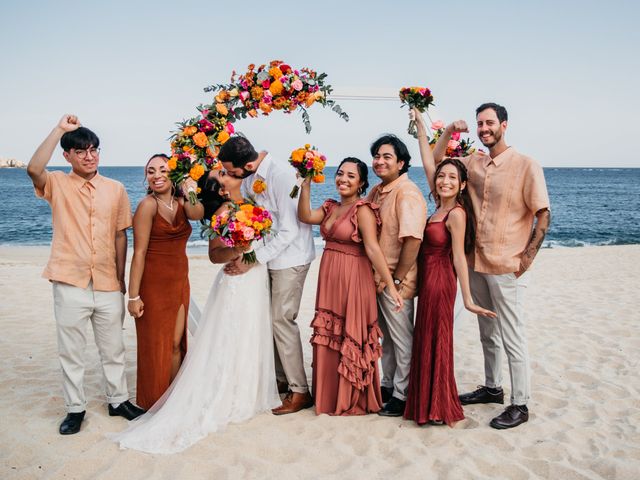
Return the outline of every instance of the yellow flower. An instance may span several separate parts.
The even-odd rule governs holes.
[[[261,100],[263,96],[263,92],[264,90],[262,87],[258,86],[253,86],[250,91],[251,95],[252,98],[256,100]]]
[[[240,206],[240,210],[241,210],[248,213],[252,213],[253,211],[253,205],[249,204],[243,204],[241,205]]]
[[[229,133],[223,130],[217,136],[217,140],[220,144],[224,144],[230,137]]]
[[[196,164],[192,166],[190,170],[189,175],[193,180],[197,181],[201,178],[205,171],[204,167],[200,164],[196,163]]]
[[[308,150],[311,148],[311,145],[309,144],[305,144],[304,147],[307,151]]]
[[[252,188],[254,192],[254,193],[259,194],[263,193],[266,189],[266,183],[259,179],[255,181],[254,182]]]
[[[176,157],[172,157],[167,161],[167,165],[170,170],[175,170],[177,166],[177,159]]]
[[[237,221],[244,223],[246,222],[247,218],[246,214],[244,211],[240,210],[241,211],[236,212],[235,216]]]
[[[319,157],[315,157],[313,163],[313,169],[319,172],[323,170],[325,166],[325,162],[320,158]]]

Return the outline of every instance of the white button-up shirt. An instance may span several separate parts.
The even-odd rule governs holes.
[[[245,197],[254,197],[257,204],[267,209],[272,215],[274,233],[266,237],[266,243],[259,241],[255,243],[255,251],[258,262],[273,270],[279,270],[311,263],[315,257],[315,249],[311,225],[300,222],[297,217],[297,210],[298,198],[292,199],[289,195],[296,182],[295,169],[287,164],[278,164],[271,155],[267,154],[260,164],[256,172],[243,180],[242,187],[242,192]],[[260,194],[256,194],[253,190],[253,183],[259,179],[265,182],[267,188]]]

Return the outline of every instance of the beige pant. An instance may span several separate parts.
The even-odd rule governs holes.
[[[530,274],[526,272],[517,279],[513,273],[494,275],[475,272],[469,269],[470,288],[475,303],[497,313],[497,318],[478,316],[479,327],[484,356],[485,385],[492,388],[502,387],[502,347],[504,347],[508,360],[511,385],[511,403],[517,405],[526,405],[530,398],[530,371],[524,319],[524,299]]]
[[[87,341],[86,330],[87,322],[91,322],[97,347],[99,351],[105,383],[107,402],[115,404],[129,400],[125,372],[125,352],[122,331],[122,321],[124,309],[122,292],[106,292],[94,291],[91,284],[85,289],[58,282],[53,282],[54,311],[56,319],[59,355],[63,376],[63,387],[66,411],[70,413],[77,413],[86,410],[86,401],[83,385],[85,366],[84,355]]]
[[[303,360],[302,347],[299,328],[296,322],[305,280],[310,264],[279,270],[269,270],[271,289],[271,304],[275,354],[276,376],[278,380],[287,382],[292,392],[304,393],[309,391]]]
[[[386,289],[377,295],[379,325],[383,333],[382,346],[383,351],[381,360],[383,377],[381,381],[381,385],[388,388],[393,388],[393,396],[401,400],[405,401],[407,397],[413,338],[414,320],[414,299],[405,300],[402,308],[399,312],[395,312],[395,302]]]

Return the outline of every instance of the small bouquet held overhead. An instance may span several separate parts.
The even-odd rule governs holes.
[[[400,90],[399,95],[401,101],[403,105],[402,106],[406,105],[410,108],[414,107],[423,114],[427,110],[429,106],[433,105],[433,97],[429,88],[423,87],[405,87]],[[410,120],[407,132],[415,138],[417,138],[417,128],[415,120]]]
[[[451,138],[447,144],[446,155],[448,157],[465,157],[471,155],[476,149],[471,146],[474,142],[468,139],[460,139],[460,132],[453,132]],[[443,120],[436,120],[431,125],[432,134],[429,143],[432,149],[434,148],[438,140],[444,131],[445,127]]]
[[[228,210],[218,215],[213,215],[210,224],[203,227],[203,234],[211,239],[218,238],[228,247],[237,247],[244,250],[242,258],[243,263],[252,264],[256,262],[256,256],[252,246],[252,242],[259,240],[272,233],[271,229],[273,221],[270,212],[262,207],[254,204],[251,200],[241,204],[229,203]]]
[[[293,150],[288,161],[297,171],[298,177],[302,179],[309,178],[316,183],[323,183],[325,179],[323,172],[326,165],[326,157],[308,143],[304,147]],[[293,188],[290,194],[291,199],[298,196],[300,184],[296,184]]]

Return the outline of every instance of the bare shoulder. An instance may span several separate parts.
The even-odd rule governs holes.
[[[157,203],[154,198],[150,195],[146,195],[139,203],[136,210],[136,214],[140,213],[146,215],[148,214],[155,215],[157,208]]]
[[[450,211],[447,219],[447,223],[453,225],[466,225],[466,219],[467,215],[464,209],[460,207],[456,207]]]

